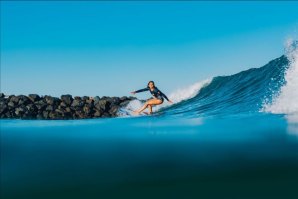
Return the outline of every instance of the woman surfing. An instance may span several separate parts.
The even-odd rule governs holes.
[[[147,108],[149,109],[149,114],[152,114],[152,106],[157,105],[163,104],[164,98],[170,103],[174,103],[170,100],[169,100],[167,96],[163,93],[155,86],[154,81],[149,81],[146,88],[131,92],[133,94],[140,93],[138,92],[151,91],[149,92],[153,95],[153,99],[149,99],[144,105],[142,108],[136,111],[134,111],[135,114],[139,114],[144,110]]]

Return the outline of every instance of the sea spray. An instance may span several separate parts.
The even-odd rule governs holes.
[[[285,78],[284,76],[285,81],[284,85],[280,88],[280,90],[277,95],[274,95],[274,96],[271,103],[265,103],[263,109],[263,111],[271,113],[280,114],[298,114],[298,41],[294,41],[290,40],[286,43],[286,56],[289,61],[289,64],[287,69],[285,72]]]
[[[189,86],[184,88],[180,88],[168,95],[168,98],[173,101],[174,104],[178,103],[182,101],[190,99],[196,96],[202,88],[208,85],[213,80],[210,78],[205,80],[197,82]],[[168,103],[164,103],[160,106],[156,107],[156,110],[158,110],[161,108],[169,106],[170,105],[172,105]]]

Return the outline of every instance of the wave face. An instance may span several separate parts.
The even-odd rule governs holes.
[[[230,76],[219,76],[212,79],[199,82],[187,88],[178,90],[168,96],[176,103],[170,106],[163,105],[155,109],[159,115],[168,115],[196,117],[240,114],[246,114],[264,112],[286,114],[298,111],[298,66],[297,62],[298,54],[297,42],[292,42],[287,46],[285,55],[271,61],[262,67],[249,69]],[[138,109],[143,104],[137,100],[129,104],[130,109]]]

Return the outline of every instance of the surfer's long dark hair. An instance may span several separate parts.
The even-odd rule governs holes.
[[[149,89],[149,84],[152,83],[155,88],[155,85],[154,80],[153,82],[152,80],[148,82],[147,86]]]

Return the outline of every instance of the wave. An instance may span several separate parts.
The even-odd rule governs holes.
[[[284,114],[293,113],[298,111],[298,67],[297,63],[298,57],[298,41],[293,41],[286,46],[286,51],[285,55],[271,61],[262,67],[258,68],[252,68],[233,75],[225,76],[218,76],[213,78],[198,82],[186,88],[177,90],[168,96],[173,100],[174,104],[170,106],[163,105],[155,109],[160,115],[174,115],[191,117],[195,117],[220,115],[241,114],[258,113],[260,112]],[[127,107],[127,109],[139,109],[142,105],[142,101],[138,100],[133,100]]]

